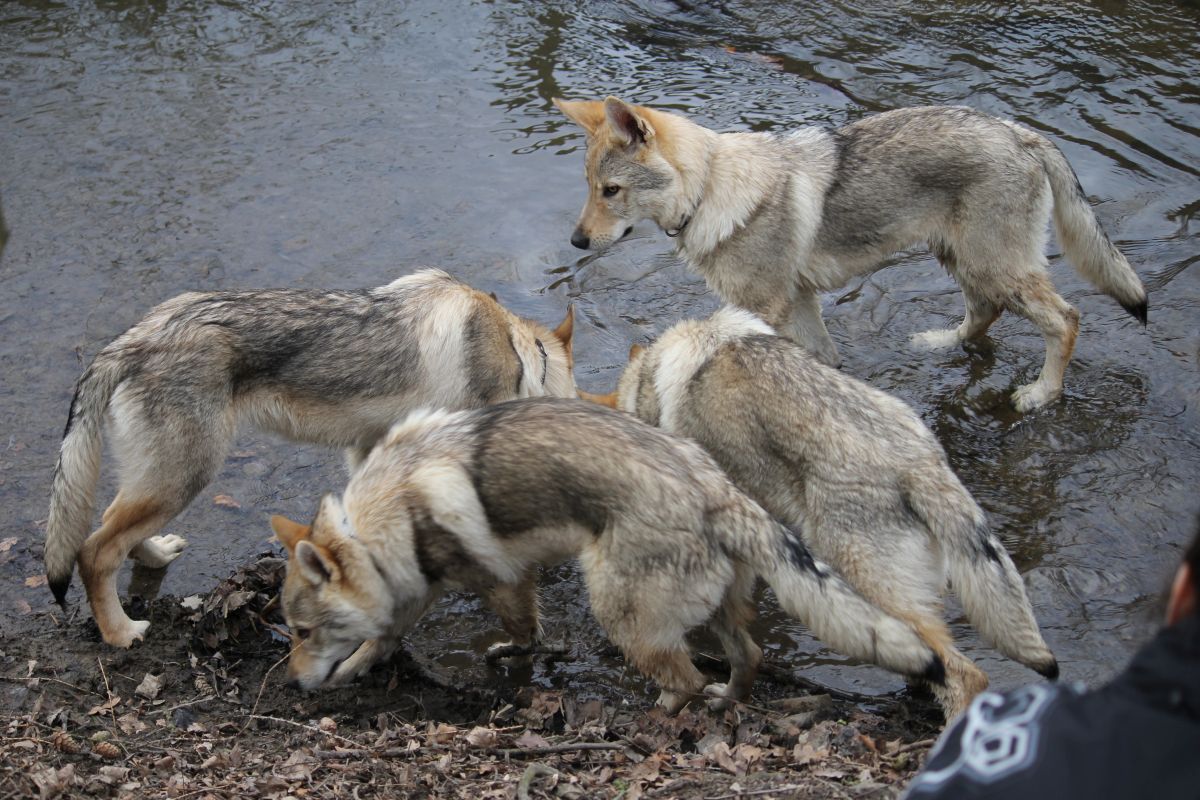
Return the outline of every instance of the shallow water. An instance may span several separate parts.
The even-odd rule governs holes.
[[[993,328],[991,341],[973,352],[913,353],[905,343],[912,332],[955,324],[963,303],[953,284],[926,253],[901,254],[895,265],[823,298],[829,327],[845,358],[845,370],[909,401],[932,428],[1026,572],[1039,619],[1068,679],[1095,682],[1115,672],[1146,634],[1200,504],[1199,236],[1190,229],[1200,202],[1197,94],[1200,10],[1178,3],[832,3],[815,10],[785,2],[508,3],[150,2],[10,2],[0,7],[0,198],[12,235],[0,266],[0,500],[6,513],[0,525],[0,632],[9,637],[49,604],[36,578],[50,477],[73,384],[86,360],[156,303],[184,290],[276,286],[348,287],[378,285],[421,264],[438,264],[498,296],[518,313],[555,323],[569,300],[576,302],[578,378],[584,389],[609,390],[630,342],[716,307],[714,297],[670,255],[669,240],[647,224],[603,256],[582,255],[567,243],[584,196],[581,135],[553,110],[549,98],[618,95],[683,111],[716,128],[769,130],[801,124],[839,125],[873,111],[926,103],[960,103],[1015,119],[1052,137],[1072,161],[1099,217],[1150,289],[1150,328],[1144,330],[1053,256],[1054,280],[1083,318],[1063,402],[1022,419],[1004,405],[1008,391],[1035,376],[1043,342],[1027,322],[1005,316]],[[345,483],[339,455],[246,433],[214,484],[170,528],[193,543],[162,586],[179,595],[206,590],[267,544],[269,514],[310,515],[317,495]],[[605,648],[569,569],[546,585],[548,632],[577,642],[569,659],[534,666],[533,680],[588,692],[635,685]],[[901,684],[881,670],[847,663],[770,609],[755,632],[778,661],[832,686],[886,694]],[[496,636],[473,600],[457,598],[429,616],[409,647],[428,660],[488,681],[476,653]],[[1003,687],[1033,675],[981,647],[970,628],[955,626],[964,647]]]

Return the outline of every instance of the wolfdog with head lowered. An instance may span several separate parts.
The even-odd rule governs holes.
[[[807,127],[786,135],[746,132],[719,134],[672,113],[636,106],[611,97],[600,101],[555,102],[559,109],[586,130],[588,199],[571,240],[577,247],[600,249],[623,237],[639,219],[651,219],[675,239],[677,251],[724,301],[754,311],[781,334],[811,350],[823,363],[836,366],[840,358],[821,318],[818,292],[837,289],[851,278],[878,270],[890,254],[926,242],[964,291],[965,319],[956,329],[919,334],[913,339],[922,346],[945,347],[980,337],[1005,309],[1030,320],[1046,339],[1046,357],[1038,379],[1014,391],[1013,404],[1024,412],[1057,399],[1078,332],[1078,313],[1057,294],[1046,269],[1047,218],[1052,214],[1063,250],[1083,276],[1145,325],[1147,317],[1146,293],[1136,274],[1101,228],[1070,165],[1053,142],[1025,127],[961,107],[917,107],[872,115],[832,132]]]
[[[265,290],[183,294],[164,303],[98,353],[77,384],[53,481],[45,549],[48,583],[61,605],[76,561],[97,623],[106,642],[123,648],[141,638],[149,623],[131,620],[120,606],[115,583],[118,568],[128,554],[147,566],[165,567],[186,544],[179,536],[155,536],[209,483],[221,465],[240,421],[295,440],[346,449],[352,467],[392,425],[417,407],[473,407],[520,397],[574,394],[571,350],[572,314],[554,331],[513,315],[492,298],[436,270],[423,270],[376,289],[357,291]],[[97,529],[89,536],[106,419],[119,465],[119,490]]]
[[[987,686],[987,676],[954,646],[943,618],[940,596],[948,579],[960,598],[968,617],[999,650],[1046,676],[1057,676],[1057,662],[1041,636],[1021,578],[1003,545],[986,525],[984,514],[950,468],[940,444],[915,413],[901,401],[815,361],[804,349],[774,334],[766,324],[744,310],[726,307],[704,321],[685,321],[668,330],[648,349],[635,348],[614,395],[585,397],[624,410],[703,445],[737,486],[785,524],[802,526],[813,553],[833,566],[866,598],[896,617],[908,621],[945,663],[946,683],[932,688],[950,719]]]
[[[907,623],[883,613],[810,555],[799,533],[780,524],[735,487],[698,445],[637,421],[634,417],[578,401],[544,398],[514,401],[471,411],[416,414],[394,428],[353,474],[341,498],[325,496],[310,527],[275,516],[271,523],[291,553],[282,596],[285,616],[298,641],[289,663],[289,678],[304,689],[352,678],[394,647],[445,585],[460,585],[482,595],[519,647],[538,637],[535,568],[578,556],[595,617],[631,662],[660,685],[660,704],[674,711],[703,691],[719,707],[748,696],[762,655],[744,626],[755,615],[750,591],[759,574],[775,589],[783,608],[842,653],[940,683],[943,663]],[[690,659],[685,633],[705,624],[719,637],[733,667],[728,684],[707,686]]]

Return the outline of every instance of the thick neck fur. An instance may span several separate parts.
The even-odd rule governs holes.
[[[656,222],[665,230],[676,228],[686,220],[688,224],[677,240],[679,253],[689,261],[698,262],[708,256],[747,222],[758,208],[779,185],[798,171],[811,191],[810,196],[818,199],[831,178],[836,161],[835,147],[829,135],[817,128],[805,128],[787,135],[747,132],[717,133],[677,115],[653,111],[652,122],[659,132],[658,145],[664,158],[675,167],[682,185],[677,205]],[[806,209],[808,218],[819,217],[819,209]]]

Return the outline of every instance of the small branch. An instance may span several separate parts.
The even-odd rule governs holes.
[[[891,756],[895,756],[915,750],[930,747],[937,741],[933,738],[929,738],[910,743],[900,747],[892,753],[883,755]]]
[[[281,718],[270,716],[252,714],[247,715],[247,720],[260,720],[289,725],[307,730],[322,736],[327,736],[331,738],[339,740],[353,747],[357,747],[358,743],[340,735],[323,731],[317,727]],[[244,733],[245,726],[241,729]]]
[[[518,784],[516,796],[518,800],[529,800],[532,783],[537,777],[551,777],[560,775],[560,772],[548,766],[539,763],[535,763],[527,766]]]
[[[578,743],[522,748],[508,748],[500,749],[496,752],[508,757],[517,756],[533,756],[584,751],[604,751],[625,749],[626,744],[591,742],[580,742]]]
[[[786,785],[750,791],[742,791],[726,794],[705,797],[704,800],[731,800],[735,798],[748,797],[769,794],[786,792],[800,790],[800,785],[790,784]]]
[[[485,655],[485,660],[489,662],[508,657],[531,655],[566,655],[568,650],[565,644],[540,643],[529,645],[520,645],[513,643],[508,643],[489,648]]]

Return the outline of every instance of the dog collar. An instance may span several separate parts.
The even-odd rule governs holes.
[[[535,338],[535,344],[542,358],[543,372],[541,380],[541,384],[544,388],[548,373],[548,355],[541,340]]]

